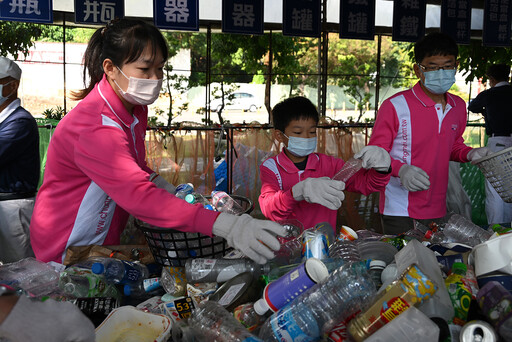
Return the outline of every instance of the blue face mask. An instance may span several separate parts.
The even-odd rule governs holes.
[[[12,95],[12,94],[7,95],[9,96],[4,97],[3,94],[3,87],[6,85],[10,84],[13,81],[11,81],[5,84],[0,84],[0,107],[8,98],[8,97]]]
[[[317,137],[311,138],[304,138],[292,136],[290,138],[283,133],[288,139],[288,143],[287,150],[292,154],[297,157],[304,157],[314,152],[316,148],[317,142]]]
[[[431,92],[435,94],[443,94],[447,92],[455,82],[455,77],[456,71],[455,69],[451,70],[446,70],[441,69],[433,71],[422,72],[425,78],[423,85]]]

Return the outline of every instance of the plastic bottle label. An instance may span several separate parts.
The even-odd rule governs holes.
[[[303,342],[316,341],[320,334],[319,328],[315,320],[312,318],[308,322],[308,327],[311,335],[306,334],[295,320],[292,313],[292,310],[287,309],[278,312],[276,317],[271,319],[271,327],[274,334],[278,341],[295,342]]]
[[[160,282],[160,278],[156,277],[157,278],[152,278],[144,279],[143,281],[143,285],[144,289],[146,292],[150,292],[157,289],[161,286]]]
[[[241,272],[239,272],[237,271],[234,266],[228,266],[224,268],[219,272],[219,273],[216,280],[217,283],[221,283],[233,278]]]
[[[125,268],[125,274],[122,280],[126,280],[132,282],[136,282],[142,277],[142,273],[137,269],[135,268],[133,264],[129,263],[130,262],[123,261]]]
[[[312,233],[307,232],[304,237],[303,254],[303,258],[306,259],[314,257],[320,259],[324,259],[329,257],[327,237],[324,234],[312,232]]]
[[[231,286],[221,298],[218,302],[219,304],[223,306],[227,306],[232,303],[234,299],[242,289],[243,288],[245,284],[243,282],[242,284],[238,284]]]
[[[190,273],[194,275],[193,280],[196,281],[206,277],[207,276],[211,273],[214,267],[216,262],[215,259],[195,259],[191,261]]]

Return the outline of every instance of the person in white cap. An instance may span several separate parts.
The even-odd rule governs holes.
[[[40,173],[39,144],[39,136],[37,124],[33,116],[21,106],[21,102],[17,95],[21,76],[21,70],[17,64],[8,58],[0,57],[0,261],[5,263],[17,261],[27,257],[34,256],[30,242],[30,236],[29,229]]]

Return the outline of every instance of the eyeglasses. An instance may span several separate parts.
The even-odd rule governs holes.
[[[432,71],[436,71],[441,69],[444,70],[453,70],[457,68],[457,64],[448,65],[444,66],[424,66],[418,63],[417,63],[420,68],[424,71],[427,72]]]

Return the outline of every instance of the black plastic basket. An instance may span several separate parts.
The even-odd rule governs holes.
[[[187,259],[194,258],[222,258],[231,248],[227,245],[226,240],[220,237],[211,237],[198,233],[193,233],[183,232],[167,228],[156,227],[135,218],[135,226],[143,232],[156,263],[165,266],[184,266]],[[244,213],[250,214],[254,208],[253,202],[249,199],[245,197],[237,195],[230,195],[245,209]],[[210,196],[205,197],[210,198]]]

